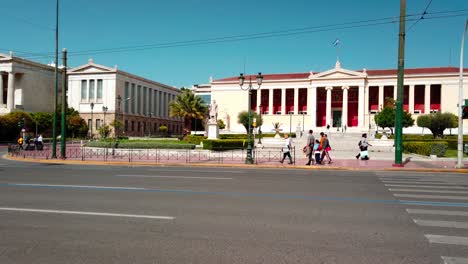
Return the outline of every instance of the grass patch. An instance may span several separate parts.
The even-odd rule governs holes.
[[[448,149],[445,154],[444,157],[455,158],[456,158],[458,154],[457,155],[457,150],[455,149]],[[463,156],[464,158],[468,158],[468,156],[465,152]]]

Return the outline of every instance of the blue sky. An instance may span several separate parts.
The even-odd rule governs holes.
[[[397,21],[399,14],[399,0],[370,0],[352,1],[346,0],[324,1],[296,0],[282,1],[272,0],[238,1],[218,0],[140,0],[126,1],[104,0],[61,0],[60,50],[65,47],[72,53],[79,51],[212,38],[274,31],[392,17]],[[336,51],[332,44],[337,37],[341,40],[340,57],[343,67],[350,69],[372,69],[395,68],[397,63],[398,33],[398,23],[358,28],[342,29],[278,37],[190,46],[113,53],[89,54],[70,56],[69,66],[84,65],[91,56],[96,63],[111,66],[118,65],[120,69],[177,87],[208,82],[209,77],[220,78],[236,76],[245,69],[247,73],[277,73],[323,71],[333,67],[336,59]],[[17,0],[3,2],[0,8],[0,22],[3,26],[0,44],[0,53],[9,50],[43,53],[54,52],[55,0]],[[468,11],[462,16],[439,19],[421,19],[406,35],[406,67],[448,66],[451,58],[453,67],[458,65],[461,35]],[[468,9],[468,0],[433,0],[428,9],[428,17],[435,12]],[[420,14],[431,0],[407,0],[407,14]],[[46,63],[53,59],[37,56],[34,60]],[[407,28],[415,22],[407,21]]]

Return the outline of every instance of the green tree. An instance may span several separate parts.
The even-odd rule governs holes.
[[[428,128],[432,133],[434,138],[443,137],[444,130],[448,128],[450,129],[458,127],[458,117],[451,113],[442,113],[439,112],[420,116],[417,121],[417,125],[424,128]]]
[[[102,125],[98,130],[98,131],[101,136],[101,138],[107,138],[110,133],[111,129],[110,131],[110,126],[108,125]]]
[[[217,122],[219,129],[224,129],[226,127],[224,121],[222,119],[218,119]]]
[[[37,125],[38,133],[43,133],[51,129],[52,128],[53,116],[51,113],[43,112],[36,112],[30,114],[34,122],[34,125],[38,124]]]
[[[383,128],[389,128],[391,132],[392,136],[393,134],[393,129],[395,125],[395,109],[393,105],[386,105],[380,112],[375,115],[375,121],[377,125],[378,126]],[[408,112],[404,111],[403,112],[403,118],[402,123],[404,128],[409,127],[414,125],[414,120]]]
[[[0,137],[4,140],[13,140],[18,137],[21,133],[21,129],[25,128],[26,132],[35,131],[35,124],[32,119],[29,113],[22,111],[15,111],[0,117]]]
[[[110,124],[114,129],[114,137],[115,137],[119,136],[117,135],[117,131],[121,131],[119,130],[121,129],[123,125],[121,121],[114,119],[116,120],[113,120]]]
[[[247,132],[248,131],[249,121],[249,114],[247,111],[243,111],[238,114],[238,123],[242,124],[245,128]],[[251,129],[253,129],[253,119],[256,118],[257,123],[257,127],[261,126],[263,123],[263,118],[260,118],[260,117],[256,112],[251,110],[250,112],[251,114],[251,120],[250,126],[251,124]]]
[[[192,119],[197,119],[201,120],[205,118],[205,115],[207,111],[207,107],[204,103],[201,97],[196,95],[190,90],[184,90],[178,95],[177,95],[176,99],[170,103],[170,116],[176,116],[180,117],[184,119],[184,124],[185,128],[189,131],[191,130]]]
[[[85,136],[88,130],[88,127],[85,120],[83,119],[78,115],[73,115],[68,118],[67,123],[67,129],[69,133],[69,136],[71,133],[72,138],[75,138],[75,136]]]

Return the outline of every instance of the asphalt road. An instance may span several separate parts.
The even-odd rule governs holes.
[[[468,253],[468,175],[415,173],[247,169],[225,168],[87,166],[19,163],[0,159],[0,263],[206,263],[434,263],[443,263],[442,256],[448,264],[467,263]]]

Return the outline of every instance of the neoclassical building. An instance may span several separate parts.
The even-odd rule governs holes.
[[[257,91],[256,75],[246,76],[244,87],[248,85],[250,77],[254,88],[251,99],[251,109],[261,114],[264,120],[263,131],[271,131],[274,123],[279,122],[283,131],[307,130],[311,128],[323,129],[328,125],[336,130],[346,128],[351,131],[365,131],[375,128],[374,116],[384,105],[386,98],[396,98],[397,69],[375,70],[365,69],[356,71],[343,68],[338,60],[335,67],[329,70],[322,72],[288,73],[282,74],[264,74],[263,84]],[[414,68],[405,70],[403,107],[416,119],[418,115],[439,111],[458,114],[457,109],[459,69],[454,67],[439,67],[437,68]],[[248,92],[240,88],[238,76],[210,81],[209,85],[197,85],[192,88],[195,93],[199,93],[205,96],[210,93],[211,99],[218,103],[220,111],[219,117],[223,119],[231,131],[238,132],[246,131],[237,121],[237,113],[248,110]],[[464,97],[468,99],[468,79],[464,85]],[[422,132],[416,127],[405,129],[406,132]],[[464,77],[468,78],[468,69],[464,69]],[[464,127],[468,125],[466,121]]]
[[[43,64],[15,56],[10,51],[10,54],[0,54],[0,114],[6,114],[16,110],[23,110],[29,112],[53,112],[54,108],[54,103],[55,71],[53,66]],[[61,93],[61,69],[59,69],[60,73],[59,82],[59,93]]]
[[[122,71],[116,67],[109,67],[94,63],[91,58],[87,64],[68,70],[68,104],[79,112],[82,118],[86,120],[93,134],[98,134],[98,129],[104,124],[110,124],[115,118],[123,123],[123,128],[119,134],[129,136],[144,136],[156,133],[161,125],[167,126],[170,133],[177,134],[181,133],[183,124],[182,120],[177,117],[171,117],[169,111],[169,105],[181,91],[177,88]]]

